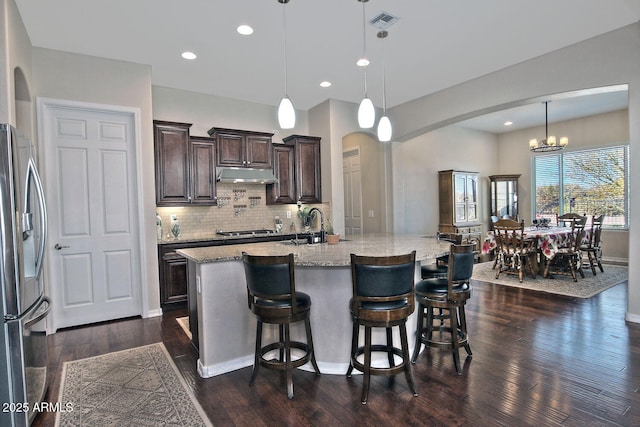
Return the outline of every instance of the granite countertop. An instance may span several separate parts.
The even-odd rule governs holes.
[[[416,261],[432,260],[440,256],[447,255],[450,243],[438,241],[434,236],[427,236],[412,234],[369,234],[371,235],[350,237],[348,241],[341,241],[338,245],[318,244],[308,244],[296,245],[280,241],[181,249],[177,253],[199,264],[227,261],[240,260],[243,251],[255,255],[285,255],[289,253],[294,253],[296,265],[300,266],[341,267],[350,265],[350,254],[373,256],[384,256],[406,254],[416,249]]]

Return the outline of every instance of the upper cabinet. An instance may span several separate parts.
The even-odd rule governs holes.
[[[278,183],[267,185],[267,204],[275,204],[295,203],[299,201],[303,203],[321,203],[321,185],[320,138],[311,136],[293,135],[283,139],[283,144],[274,144],[274,173],[278,179]]]
[[[192,124],[161,121],[154,121],[154,136],[156,187],[156,206],[171,206],[195,204],[216,204],[215,187],[215,142],[212,138],[196,137],[191,137],[188,130]]]
[[[210,136],[216,139],[217,145],[217,155],[216,166],[227,167],[271,168],[273,164],[272,141],[273,134],[231,129],[215,128],[211,128],[208,132]]]
[[[294,146],[290,144],[274,144],[273,149],[273,155],[274,159],[273,168],[274,175],[278,178],[278,183],[267,185],[266,194],[267,204],[292,204],[297,202],[295,175],[295,157]]]
[[[489,176],[490,184],[490,215],[500,218],[506,215],[514,219],[518,219],[518,185],[519,173],[512,175],[495,175]]]

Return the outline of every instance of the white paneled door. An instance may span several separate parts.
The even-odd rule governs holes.
[[[354,149],[343,153],[344,208],[345,220],[345,233],[347,236],[356,235],[361,235],[363,231],[362,200],[361,166],[359,149]]]
[[[140,254],[138,239],[135,160],[135,116],[129,111],[88,106],[73,108],[67,105],[58,105],[54,103],[39,103],[40,139],[44,149],[46,166],[44,178],[49,217],[48,260],[49,270],[47,292],[52,296],[53,318],[53,329],[133,316],[141,313]]]

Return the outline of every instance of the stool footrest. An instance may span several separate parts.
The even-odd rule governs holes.
[[[263,355],[276,350],[285,350],[284,342],[276,342],[265,346],[260,349],[260,364],[266,368],[283,371],[287,369],[287,364],[286,360],[281,361],[272,359],[266,359]],[[294,341],[290,341],[290,348],[304,351],[304,355],[297,359],[291,361],[290,366],[293,368],[297,368],[307,363],[310,359],[311,355],[309,351],[309,346],[305,343]]]
[[[370,374],[373,375],[387,376],[396,375],[405,369],[405,364],[403,360],[397,365],[386,367],[375,367],[371,366],[369,369]],[[378,352],[382,352],[387,354],[391,353],[402,358],[403,354],[401,349],[396,347],[391,347],[379,344],[381,345],[371,345],[371,353]],[[358,347],[351,359],[352,366],[359,371],[365,372],[365,365],[361,362],[357,360],[357,357],[365,353],[365,347]]]

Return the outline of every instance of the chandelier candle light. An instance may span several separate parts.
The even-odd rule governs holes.
[[[561,137],[558,145],[556,139],[556,136],[548,136],[548,104],[549,100],[544,102],[545,106],[545,139],[540,142],[535,138],[529,140],[529,146],[530,150],[534,152],[538,152],[555,151],[563,149],[568,145],[568,137]]]
[[[364,67],[364,97],[359,106],[358,113],[358,123],[361,128],[368,129],[373,127],[375,120],[375,109],[371,99],[368,98],[367,91],[367,77],[366,68],[369,64],[369,61],[366,57],[366,42],[365,19],[365,3],[369,0],[357,0],[362,3],[362,18],[363,40],[363,55],[357,62],[358,66]]]
[[[296,119],[295,110],[289,97],[288,98],[287,85],[287,49],[286,26],[285,6],[290,0],[276,0],[283,5],[283,26],[284,44],[283,42],[284,50],[284,84],[285,94],[279,105],[278,112],[278,116],[279,124],[282,129],[289,129],[294,128]]]

